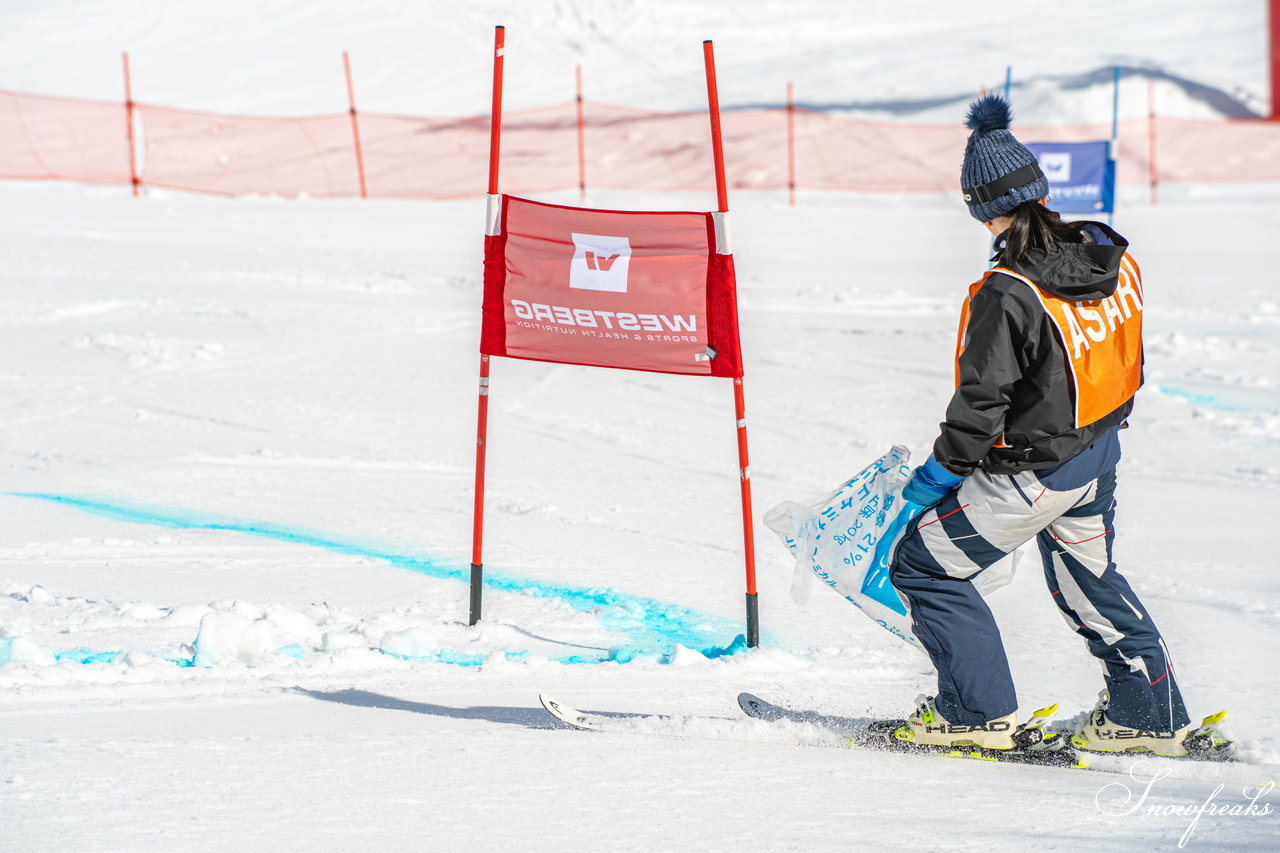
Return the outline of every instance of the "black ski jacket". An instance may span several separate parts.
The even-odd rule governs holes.
[[[1034,290],[1023,281],[1001,272],[992,272],[970,298],[968,323],[957,362],[957,386],[934,446],[935,457],[945,468],[960,476],[969,476],[978,466],[995,475],[1045,469],[1066,462],[1125,421],[1132,409],[1132,396],[1108,414],[1085,426],[1075,427],[1076,392],[1062,336]],[[1076,303],[1104,299],[1116,293],[1121,262],[1129,242],[1101,222],[1086,224],[1086,243],[1056,243],[1049,251],[1034,252],[1025,264],[1003,264],[1004,234],[996,239],[996,264],[1024,276],[1054,296]]]

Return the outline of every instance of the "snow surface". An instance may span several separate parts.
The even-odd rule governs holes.
[[[1169,187],[1156,207],[1127,197],[1116,224],[1132,241],[1147,284],[1147,375],[1122,462],[1117,560],[1166,633],[1193,716],[1226,708],[1249,763],[1231,766],[1098,760],[1115,775],[853,752],[808,727],[743,720],[737,691],[853,717],[899,715],[934,682],[926,661],[830,593],[794,604],[790,558],[757,517],[774,504],[827,490],[898,442],[926,454],[949,392],[955,309],[983,265],[986,235],[951,198],[802,193],[796,209],[772,193],[733,195],[765,644],[742,653],[742,559],[731,385],[721,381],[496,360],[492,372],[484,622],[466,627],[483,203],[232,200],[163,193],[134,201],[125,188],[7,182],[0,196],[0,850],[346,849],[769,850],[921,849],[1274,849],[1280,797],[1267,790],[1249,815],[1187,816],[1207,801],[1240,811],[1280,767],[1275,651],[1280,638],[1280,580],[1268,531],[1280,487],[1279,187]],[[1199,83],[1265,110],[1260,3],[1233,2],[1185,13],[1155,2],[1071,4],[1070,14],[1009,3],[560,2],[540,4],[8,3],[0,11],[0,88],[112,99],[119,50],[133,50],[139,99],[228,112],[298,113],[340,110],[340,89],[318,81],[344,47],[369,77],[366,108],[418,113],[483,111],[493,23],[507,24],[512,105],[559,101],[575,61],[601,67],[599,98],[649,107],[698,108],[701,38],[715,37],[725,103],[769,102],[789,78],[837,102],[948,99],[952,107],[888,110],[904,117],[956,121],[968,92],[1001,83],[1006,63],[1038,82],[1029,110],[1067,117],[1111,97],[1105,82],[1079,90],[1066,83],[1121,61]],[[1014,584],[993,596],[1022,698],[1021,714],[1058,700],[1066,723],[1089,709],[1102,680],[1081,642],[1063,627],[1029,556]],[[564,730],[537,705],[542,690],[587,710],[677,715],[616,736]],[[708,209],[706,196],[593,194],[596,206]]]

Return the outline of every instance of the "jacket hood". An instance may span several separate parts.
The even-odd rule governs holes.
[[[1084,227],[1085,243],[1055,243],[1047,250],[1032,250],[1019,264],[1008,263],[1002,258],[1007,231],[996,238],[996,262],[1025,276],[1055,296],[1075,302],[1096,300],[1111,296],[1117,288],[1120,263],[1129,245],[1128,241],[1108,226],[1098,222],[1085,222]]]

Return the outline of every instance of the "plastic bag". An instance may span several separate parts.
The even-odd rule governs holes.
[[[889,577],[889,560],[906,527],[924,508],[902,500],[902,491],[910,477],[909,450],[898,445],[829,494],[804,504],[786,501],[765,514],[764,524],[776,533],[796,558],[796,580],[792,592],[802,604],[807,595],[808,579],[814,575],[892,633],[918,649],[906,600],[893,586]]]
[[[797,560],[792,592],[798,602],[804,604],[814,575],[859,608],[882,627],[924,652],[913,632],[907,599],[890,583],[889,566],[893,553],[911,521],[927,509],[903,500],[902,492],[911,476],[908,449],[898,445],[833,492],[806,503],[784,502],[765,514],[764,523],[779,536]],[[1015,551],[971,579],[983,597],[1011,581],[1021,552]]]

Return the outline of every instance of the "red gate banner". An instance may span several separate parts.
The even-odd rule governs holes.
[[[503,195],[499,212],[487,235],[481,352],[486,355],[657,372],[725,377],[742,377],[736,306],[736,285],[723,214],[684,212],[633,212],[564,207]]]

